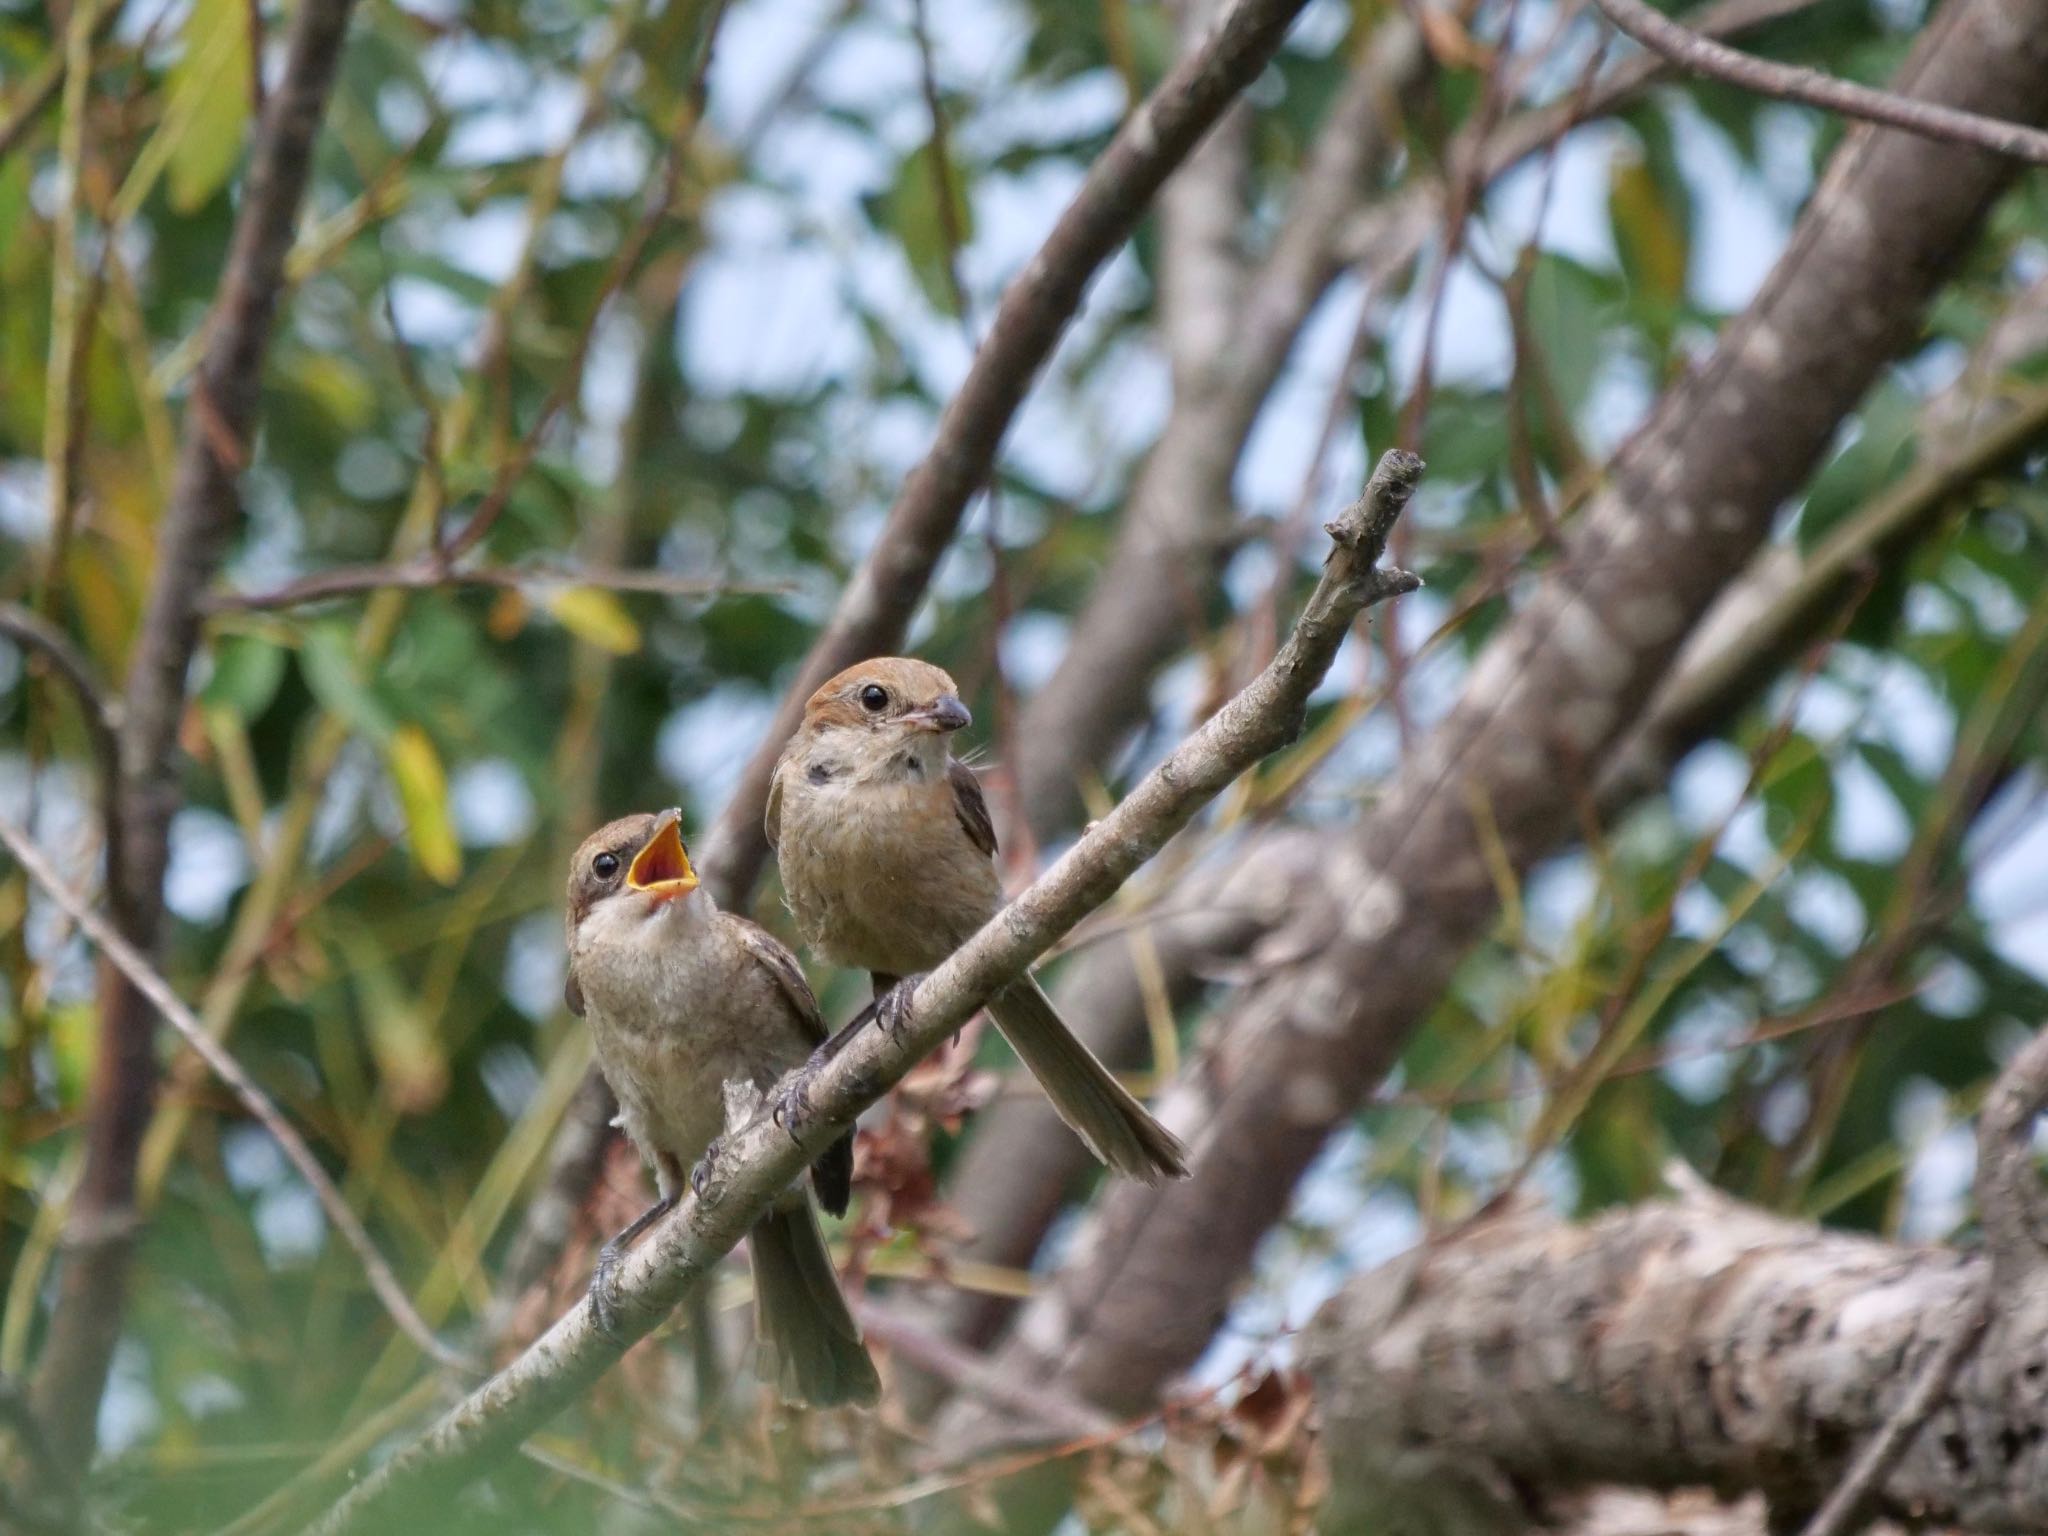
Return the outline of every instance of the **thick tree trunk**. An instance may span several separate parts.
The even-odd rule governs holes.
[[[1166,1120],[1195,1143],[1195,1177],[1163,1190],[1119,1186],[1099,1205],[1056,1286],[1028,1308],[1003,1358],[1006,1370],[1052,1378],[1113,1411],[1145,1403],[1208,1342],[1259,1240],[1285,1209],[1295,1180],[1391,1063],[1496,911],[1496,880],[1480,848],[1473,808],[1483,806],[1515,869],[1524,872],[1579,824],[1583,787],[1662,680],[1692,624],[1743,566],[1881,369],[1914,341],[1924,306],[1961,260],[2014,168],[1989,156],[1895,133],[1857,129],[1846,140],[1763,291],[1697,371],[1672,389],[1621,455],[1559,564],[1477,664],[1462,702],[1412,756],[1357,834],[1331,852],[1296,921],[1261,947],[1262,975],[1241,994],[1213,1049],[1187,1071],[1164,1103]],[[2048,116],[2048,0],[1953,0],[1932,21],[1894,84],[1904,92],[2030,123]],[[982,1438],[971,1411],[963,1410],[945,1436],[956,1451]]]

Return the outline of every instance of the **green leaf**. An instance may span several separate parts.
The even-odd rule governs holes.
[[[454,885],[461,876],[461,855],[450,817],[446,776],[437,751],[423,729],[410,723],[399,726],[386,745],[386,764],[395,785],[407,825],[408,845],[416,865],[430,878],[443,885]]]
[[[212,649],[212,671],[200,698],[206,706],[229,709],[246,722],[256,720],[273,700],[285,672],[286,650],[265,640],[251,636],[231,635],[216,641]]]
[[[1548,252],[1536,262],[1528,288],[1527,309],[1528,329],[1540,350],[1551,380],[1567,410],[1575,417],[1585,404],[1604,351],[1606,330],[1611,317],[1611,284],[1577,263]]]
[[[68,1109],[83,1104],[97,1053],[98,1031],[98,1012],[89,1002],[50,1006],[45,1022],[59,1103]]]
[[[888,198],[887,221],[899,239],[921,288],[936,309],[951,310],[953,301],[948,274],[948,227],[942,216],[933,158],[927,143],[901,161]],[[948,163],[946,180],[952,206],[952,227],[963,247],[972,240],[974,229],[971,205],[963,175],[956,160]]]
[[[164,131],[173,135],[166,172],[171,206],[180,213],[190,213],[210,199],[226,182],[239,158],[250,114],[249,85],[251,74],[248,9],[242,0],[195,0],[182,28],[183,54],[171,68]]]
[[[359,734],[381,743],[388,741],[398,727],[396,719],[362,675],[351,629],[332,624],[315,627],[306,634],[299,653],[300,668],[308,687],[324,708]]]

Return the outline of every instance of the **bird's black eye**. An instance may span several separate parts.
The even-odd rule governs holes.
[[[617,856],[609,852],[599,852],[592,861],[592,870],[601,879],[609,880],[619,872],[620,862]]]
[[[859,694],[859,701],[864,709],[871,713],[878,713],[888,706],[890,696],[887,689],[877,684],[869,684],[862,688]]]

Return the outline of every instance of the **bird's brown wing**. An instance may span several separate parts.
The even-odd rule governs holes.
[[[977,776],[965,763],[955,760],[949,764],[948,777],[954,796],[956,812],[961,825],[976,848],[993,859],[999,849],[994,826]]]
[[[745,918],[731,917],[735,929],[755,959],[773,979],[799,1019],[805,1035],[816,1044],[825,1043],[829,1033],[823,1015],[800,966],[790,951],[766,931]],[[853,1167],[853,1136],[850,1131],[819,1155],[811,1170],[812,1182],[821,1206],[833,1216],[844,1216],[850,1202]]]
[[[815,1044],[823,1043],[829,1033],[820,1008],[801,968],[793,954],[768,932],[749,920],[733,916],[731,921],[748,950],[775,982],[799,1020],[805,1036]]]

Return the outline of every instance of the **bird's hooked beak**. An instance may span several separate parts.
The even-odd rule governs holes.
[[[627,875],[628,887],[662,902],[686,895],[697,888],[699,881],[680,836],[680,812],[672,810],[662,814],[654,834],[634,858]]]
[[[949,693],[942,695],[931,704],[923,708],[907,712],[899,717],[901,723],[914,728],[943,733],[950,733],[971,725],[972,717],[965,705],[955,696]]]

